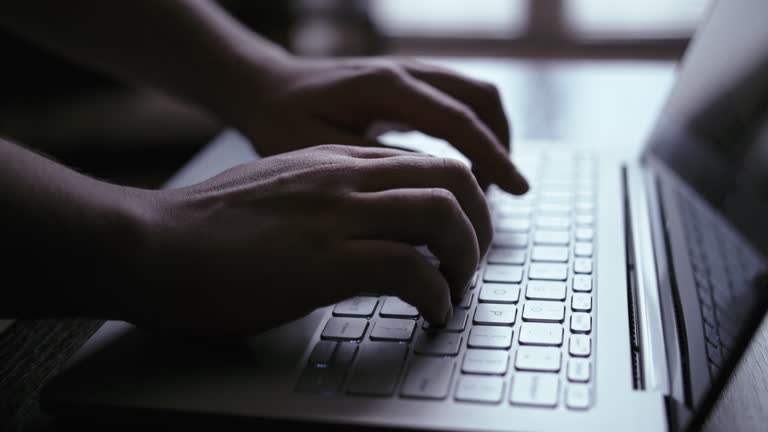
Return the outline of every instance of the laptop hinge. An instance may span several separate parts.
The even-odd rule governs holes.
[[[638,388],[668,394],[669,389],[665,340],[656,270],[648,200],[642,166],[635,164],[629,164],[624,166],[625,203],[628,243],[627,259],[628,269],[630,325],[634,331],[632,346],[635,365],[637,369]]]

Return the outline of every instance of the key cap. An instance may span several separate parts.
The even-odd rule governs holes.
[[[371,341],[363,345],[357,361],[352,369],[347,390],[350,394],[387,396],[393,394],[407,351],[407,345],[393,342],[375,342]]]
[[[470,282],[469,287],[470,290],[476,288],[479,278],[479,273],[477,272],[476,271],[473,277]]]
[[[563,246],[535,246],[532,251],[532,261],[557,262],[567,262],[569,254],[568,248]]]
[[[322,333],[321,337],[325,339],[347,341],[356,341],[361,340],[368,326],[368,321],[364,319],[350,318],[345,318],[333,317],[328,320]]]
[[[563,327],[559,324],[537,323],[522,323],[520,330],[519,343],[526,345],[555,346],[562,346],[563,338]]]
[[[485,303],[479,303],[476,308],[474,318],[474,324],[497,325],[513,325],[516,317],[516,306],[512,305]]]
[[[525,248],[528,243],[528,235],[521,233],[512,233],[500,232],[495,234],[493,240],[493,245],[498,247],[517,248]]]
[[[571,212],[571,206],[567,204],[540,203],[537,207],[537,212],[543,215],[561,216],[568,217]]]
[[[380,318],[374,325],[370,337],[373,340],[404,341],[409,341],[413,334],[416,323],[414,320],[406,319]]]
[[[589,258],[576,258],[574,261],[574,272],[580,274],[592,274],[592,260]]]
[[[485,283],[481,288],[479,300],[480,302],[513,304],[519,302],[520,286],[516,284]]]
[[[561,354],[559,348],[532,346],[520,346],[517,351],[515,365],[518,370],[541,371],[547,371],[556,372],[560,370]]]
[[[499,217],[508,218],[529,218],[533,210],[530,205],[526,205],[518,203],[507,203],[499,205],[496,209],[496,212]]]
[[[506,373],[508,363],[509,355],[506,351],[494,350],[468,349],[465,354],[462,366],[462,372],[472,374],[502,375]]]
[[[566,217],[545,217],[544,216],[536,218],[536,225],[538,228],[556,230],[568,230],[570,227],[570,219]]]
[[[594,216],[590,214],[578,214],[575,218],[575,222],[577,226],[586,226],[586,227],[590,226],[594,224]]]
[[[494,228],[496,232],[527,232],[530,228],[530,223],[528,219],[505,218],[501,218],[494,223]]]
[[[441,355],[454,356],[458,354],[462,339],[461,335],[456,333],[425,332],[420,334],[417,338],[415,344],[414,353],[422,355]]]
[[[525,258],[526,256],[525,249],[507,248],[492,248],[488,255],[488,262],[491,264],[508,264],[521,265],[525,263]]]
[[[590,312],[592,305],[592,297],[590,294],[580,293],[573,293],[572,298],[571,306],[573,311],[584,312]]]
[[[565,306],[562,302],[547,301],[529,300],[524,304],[523,311],[523,320],[526,321],[549,322],[562,322],[565,317]]]
[[[567,372],[568,380],[572,382],[587,382],[590,380],[591,372],[591,367],[589,359],[579,358],[570,358],[568,362]]]
[[[335,354],[332,360],[331,365],[332,368],[341,368],[345,370],[350,366],[358,349],[358,344],[353,342],[339,342],[336,349]]]
[[[593,202],[583,201],[581,201],[576,203],[575,209],[578,214],[590,214],[594,211],[594,207],[595,207]]]
[[[456,306],[458,308],[463,309],[467,309],[471,307],[473,298],[474,298],[474,292],[467,292]]]
[[[567,280],[568,268],[566,264],[533,263],[531,263],[529,270],[529,278],[531,279],[550,280],[563,281]]]
[[[575,334],[570,337],[569,344],[569,351],[570,355],[580,357],[588,357],[591,353],[591,340],[589,336],[580,334]]]
[[[572,384],[566,387],[566,406],[571,409],[575,409],[584,410],[590,408],[591,400],[590,389],[588,385],[582,384]]]
[[[591,317],[589,314],[581,312],[574,312],[571,316],[571,323],[570,327],[572,333],[591,333]]]
[[[574,255],[578,257],[592,257],[593,251],[593,247],[591,243],[581,242],[576,242],[574,246]]]
[[[522,282],[523,267],[514,265],[487,264],[484,276],[484,281],[489,282],[518,283]]]
[[[572,285],[573,291],[578,292],[591,292],[592,288],[592,277],[588,275],[574,275]]]
[[[557,406],[559,390],[559,381],[557,375],[532,373],[528,372],[519,372],[513,376],[511,385],[510,402],[517,405],[525,405],[549,407],[553,407]]]
[[[532,280],[528,282],[526,289],[526,298],[530,299],[547,300],[558,300],[560,301],[565,300],[567,288],[565,282],[545,281]]]
[[[534,233],[534,243],[544,245],[556,245],[567,246],[569,243],[569,232],[565,231],[545,231],[539,230]]]
[[[462,332],[466,325],[468,315],[468,311],[460,309],[454,309],[453,316],[445,325],[441,326],[435,326],[428,322],[424,321],[423,328],[426,330],[441,332]]]
[[[333,316],[352,317],[370,317],[373,313],[378,303],[377,297],[354,297],[340,302],[334,307]]]
[[[341,389],[346,371],[343,369],[339,369],[315,367],[307,367],[302,373],[296,384],[295,391],[302,393],[325,394],[338,393]]]
[[[505,349],[510,349],[513,335],[513,329],[509,327],[499,326],[489,326],[477,325],[471,329],[468,342],[468,346],[472,348]]]
[[[433,399],[443,399],[447,396],[454,368],[454,362],[452,358],[422,357],[414,357],[410,364],[401,389],[401,395],[407,397]]]
[[[591,228],[587,228],[583,227],[581,228],[577,228],[575,231],[575,239],[578,241],[592,241],[594,236],[594,230]]]
[[[311,353],[308,362],[311,367],[329,367],[331,359],[336,349],[337,342],[321,340],[316,344]]]
[[[504,381],[502,377],[488,376],[461,376],[456,389],[455,399],[459,401],[491,403],[496,403],[500,402],[503,396],[504,388]]]
[[[390,318],[408,318],[413,319],[418,318],[419,314],[416,308],[397,297],[387,297],[380,311],[380,316]]]

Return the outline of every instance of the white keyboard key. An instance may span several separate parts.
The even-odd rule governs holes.
[[[592,292],[592,277],[588,275],[574,275],[573,279],[572,286],[574,292]]]
[[[575,209],[578,214],[592,214],[593,211],[595,206],[593,202],[583,201],[581,201],[576,203]]]
[[[566,217],[546,217],[543,216],[536,218],[536,226],[543,229],[562,230],[568,230],[570,227],[570,219]]]
[[[502,377],[488,376],[462,376],[459,381],[456,390],[455,399],[459,401],[490,403],[496,403],[500,402],[503,396],[504,388],[504,381]]]
[[[570,355],[580,357],[586,357],[590,356],[591,352],[591,338],[587,335],[580,334],[571,335],[569,342],[569,351]]]
[[[373,313],[378,303],[378,299],[375,297],[364,297],[355,297],[341,301],[334,307],[333,316],[352,317],[370,317]]]
[[[362,339],[368,325],[367,319],[347,318],[334,317],[329,319],[325,326],[321,336],[324,339],[348,341],[356,341]]]
[[[510,393],[510,402],[513,404],[552,407],[556,407],[559,397],[559,380],[557,375],[551,374],[543,374],[524,372],[518,372],[513,377],[511,385],[512,389]]]
[[[533,210],[531,206],[517,203],[511,204],[502,204],[496,207],[496,212],[500,217],[521,218],[529,218]]]
[[[477,325],[471,329],[468,341],[468,346],[472,348],[505,349],[510,349],[513,335],[513,328],[502,326],[491,326]]]
[[[423,355],[454,356],[458,354],[462,339],[461,335],[457,333],[424,332],[418,336],[415,343],[414,353]]]
[[[531,263],[529,270],[529,278],[532,279],[549,280],[564,281],[567,279],[568,271],[568,266],[564,264],[534,263]]]
[[[526,289],[526,298],[530,299],[545,300],[565,300],[566,296],[566,285],[564,282],[532,280],[528,282]]]
[[[461,332],[465,329],[468,316],[468,311],[460,309],[454,309],[452,318],[444,325],[436,326],[424,320],[423,328],[427,330],[441,332]]]
[[[566,231],[543,231],[539,230],[534,233],[534,244],[553,245],[560,245],[565,246],[569,244],[570,239],[569,237],[570,233]]]
[[[584,410],[589,408],[591,404],[591,397],[590,386],[585,384],[572,384],[566,387],[566,406],[571,409],[575,409]]]
[[[592,297],[590,294],[582,293],[574,293],[572,296],[571,307],[573,311],[580,312],[587,312],[591,311],[592,305]]]
[[[568,248],[564,246],[535,246],[532,251],[531,257],[533,261],[556,262],[567,262],[569,254]]]
[[[348,391],[353,394],[385,396],[391,395],[394,391],[408,348],[406,344],[387,342],[368,342],[361,347],[361,352],[355,365],[351,372],[348,387]]]
[[[527,232],[530,228],[530,222],[527,218],[523,219],[515,218],[499,218],[493,225],[496,232]]]
[[[568,380],[574,382],[589,382],[591,377],[591,363],[588,359],[580,358],[572,358],[568,360],[567,372]]]
[[[543,215],[563,216],[568,217],[571,212],[571,206],[567,204],[540,203],[537,207],[537,212]]]
[[[380,318],[375,324],[372,331],[370,337],[373,340],[404,341],[409,341],[413,334],[416,324],[415,320],[407,319]]]
[[[591,333],[591,317],[589,314],[581,312],[576,312],[571,315],[571,325],[570,323],[571,332],[576,333]]]
[[[523,267],[515,265],[487,264],[484,276],[484,281],[489,282],[518,283],[522,282]]]
[[[560,348],[531,346],[520,346],[517,350],[515,367],[519,370],[558,372],[561,366],[561,355]]]
[[[465,354],[462,369],[463,373],[475,374],[498,375],[505,375],[508,365],[509,355],[506,351],[496,350],[468,349]]]
[[[574,246],[574,255],[578,257],[592,257],[593,253],[593,247],[592,243],[580,242],[576,242]]]
[[[578,241],[592,241],[594,237],[594,230],[591,228],[577,228],[575,231],[575,239]]]
[[[592,268],[593,263],[590,258],[576,258],[574,261],[574,272],[578,274],[591,274],[593,269]]]
[[[525,249],[509,248],[492,248],[488,255],[488,262],[491,264],[510,264],[521,265],[525,263],[526,253]]]
[[[397,297],[387,297],[381,309],[380,314],[382,317],[395,318],[409,318],[413,319],[417,318],[419,314],[416,308]]]
[[[526,321],[549,322],[562,322],[565,318],[565,305],[560,302],[548,301],[528,300],[523,307],[523,320]]]
[[[498,247],[519,248],[525,248],[528,243],[528,235],[521,233],[512,233],[500,232],[494,234],[493,241],[493,245]]]
[[[512,305],[487,303],[479,303],[476,308],[474,318],[474,323],[482,325],[513,325],[516,318],[516,306]]]
[[[520,285],[513,284],[486,283],[481,287],[479,300],[480,302],[497,303],[505,303],[510,304],[519,302],[520,290]]]
[[[563,339],[563,326],[559,324],[539,323],[522,323],[520,330],[519,343],[526,345],[557,346],[562,345]]]
[[[467,309],[471,307],[473,298],[474,298],[474,292],[468,292],[464,294],[464,295],[456,306],[456,308],[465,309]]]
[[[594,224],[594,216],[590,214],[580,214],[575,216],[575,222],[577,226],[590,226]]]
[[[450,384],[454,368],[454,359],[445,357],[417,357],[413,358],[406,373],[401,390],[401,396],[408,397],[434,399],[444,399],[448,394]]]

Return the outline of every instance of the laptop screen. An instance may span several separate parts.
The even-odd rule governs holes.
[[[674,268],[678,299],[677,310],[683,312],[677,323],[683,322],[686,340],[680,344],[691,357],[683,360],[688,365],[689,387],[692,391],[688,406],[701,414],[713,404],[766,310],[765,289],[755,276],[765,267],[765,257],[768,253],[768,24],[768,2],[764,0],[720,0],[713,7],[688,49],[678,72],[678,79],[651,137],[644,156],[660,162],[691,187],[725,219],[741,236],[742,248],[730,246],[718,226],[698,223],[695,211],[682,212],[678,224],[671,228],[685,233],[689,260],[686,269]],[[745,265],[747,255],[753,256],[760,265]],[[763,256],[741,252],[749,246]],[[688,279],[682,278],[681,271],[693,276]],[[692,243],[689,237],[705,238]]]
[[[768,3],[764,0],[725,0],[715,4],[706,23],[695,37],[681,65],[677,82],[652,136],[648,151],[663,161],[716,208],[764,254],[768,255],[768,149],[768,24]]]

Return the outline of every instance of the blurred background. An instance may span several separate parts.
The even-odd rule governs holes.
[[[382,55],[557,59],[643,59],[678,60],[707,8],[710,0],[329,0],[256,1],[250,0],[219,0],[220,4],[252,29],[297,54],[312,56]],[[0,132],[88,173],[117,182],[155,188],[223,127],[205,113],[149,90],[130,87],[45,52],[1,31],[0,48],[5,60],[0,72]]]

